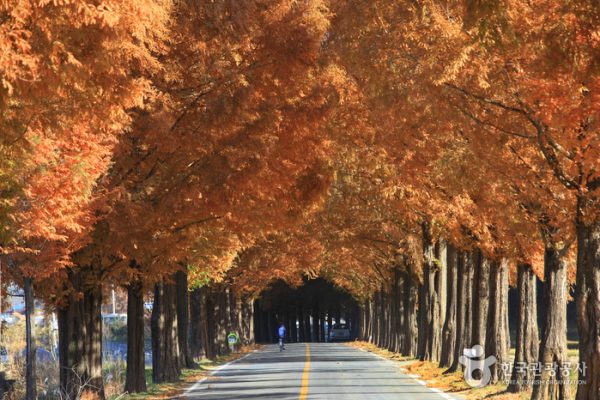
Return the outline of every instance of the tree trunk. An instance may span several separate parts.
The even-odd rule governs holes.
[[[172,283],[162,282],[155,284],[154,303],[151,320],[153,383],[173,382],[177,381],[181,372],[180,366],[181,366],[178,336],[177,303],[177,294],[176,285]]]
[[[491,378],[490,383],[494,384],[501,380],[506,380],[504,369],[500,367],[508,362],[508,352],[510,347],[508,327],[508,264],[506,260],[492,262],[489,278],[489,302],[486,332],[485,351],[486,357],[493,356],[496,358],[496,362],[490,366]]]
[[[475,256],[474,267],[475,265],[472,284],[472,321],[471,340],[470,347],[479,346],[485,350],[486,328],[486,320],[488,308],[489,294],[489,280],[490,264],[488,259],[479,250]],[[472,373],[474,380],[481,379],[481,371],[477,369]],[[481,358],[483,360],[483,351]]]
[[[313,308],[312,319],[312,326],[313,330],[312,337],[314,342],[319,342],[320,335],[319,334],[319,315],[318,306],[316,303]]]
[[[319,342],[325,342],[325,321],[323,312],[320,308],[318,311],[318,317],[319,337]]]
[[[81,271],[69,273],[69,278],[73,286],[73,292],[69,296],[64,307],[58,309],[59,339],[59,356],[61,392],[64,397],[75,398],[85,392],[95,392],[100,398],[104,398],[103,382],[101,373],[102,357],[101,347],[102,343],[102,335],[101,308],[102,296],[101,291],[98,287],[82,288]],[[75,291],[81,291],[80,297]]]
[[[127,355],[126,380],[124,390],[129,393],[145,392],[147,389],[145,375],[145,360],[144,337],[144,304],[142,283],[139,281],[134,281],[128,285],[127,330]]]
[[[448,293],[447,292],[447,255],[448,245],[444,239],[439,239],[435,246],[435,251],[436,263],[439,269],[439,280],[438,278],[436,289],[439,301],[439,313],[440,325],[439,329],[440,333],[440,342],[439,346],[441,351],[443,336],[443,327],[445,323]]]
[[[421,360],[435,361],[440,359],[441,349],[441,339],[442,317],[441,307],[442,281],[441,277],[444,263],[439,250],[436,252],[436,246],[434,246],[428,223],[423,223],[423,241],[424,283],[422,292],[424,297],[422,304],[423,306],[423,313],[422,330],[419,331],[419,337],[423,336],[423,340],[421,344],[420,353]]]
[[[394,276],[392,284],[392,290],[390,296],[390,340],[389,347],[390,351],[395,352],[399,352],[399,336],[400,330],[399,321],[400,317],[399,312],[399,288],[400,272],[396,266],[394,269]]]
[[[204,301],[204,307],[201,307],[200,311],[202,323],[201,322],[202,329],[203,347],[207,358],[211,360],[215,359],[217,352],[215,344],[216,323],[215,310],[215,302],[213,293],[206,290],[203,291]]]
[[[537,304],[536,285],[537,279],[530,265],[519,264],[517,268],[517,282],[518,304],[515,357],[508,391],[513,393],[525,390],[531,387],[534,376],[533,371],[526,367],[531,365],[538,360],[538,343],[539,339],[537,319]]]
[[[366,333],[366,308],[364,301],[363,303],[360,303],[359,308],[358,335],[358,339],[361,341],[365,341]]]
[[[217,324],[216,325],[217,332],[216,333],[216,342],[217,354],[220,356],[228,354],[229,350],[226,337],[228,333],[227,330],[229,326],[230,313],[229,304],[229,296],[228,289],[224,289],[223,287],[219,287],[217,291],[215,312]]]
[[[253,304],[253,319],[254,331],[255,339],[257,343],[262,343],[264,339],[263,338],[263,332],[262,328],[265,324],[262,318],[262,311],[259,307],[260,299],[257,299]]]
[[[291,334],[290,342],[294,343],[299,341],[298,340],[298,327],[297,322],[296,305],[292,304],[289,310],[290,320],[290,336]]]
[[[390,315],[388,311],[389,307],[389,300],[388,302],[389,297],[388,293],[384,289],[382,284],[381,291],[381,319],[380,317],[381,325],[381,337],[379,346],[383,348],[388,349],[390,344],[388,342],[390,325],[388,316]]]
[[[533,387],[532,400],[538,400],[550,398],[564,400],[569,399],[569,385],[561,383],[563,379],[568,379],[569,373],[568,363],[566,331],[567,331],[566,309],[567,301],[567,283],[568,263],[566,257],[566,251],[561,251],[553,246],[546,246],[544,257],[544,303],[542,309],[546,311],[543,316],[544,320],[539,353],[539,360],[542,366],[540,375],[536,377]]]
[[[275,342],[275,332],[277,328],[276,324],[276,320],[275,317],[273,313],[269,311],[267,315],[268,336],[268,340],[270,344]]]
[[[254,332],[254,300],[250,299],[241,299],[241,329],[243,333],[240,338],[242,345],[249,345],[255,341]]]
[[[579,372],[579,380],[583,382],[578,387],[576,400],[600,400],[600,222],[584,225],[582,218],[578,217],[577,232],[578,245],[577,250],[577,278],[576,291],[579,337],[579,360],[580,366],[585,366],[585,371],[581,368]]]
[[[254,314],[254,309],[255,311],[254,304],[255,299],[249,299],[247,302],[247,312],[248,330],[248,334],[247,341],[246,345],[254,344],[256,341],[255,335]]]
[[[387,327],[386,332],[386,339],[385,348],[393,352],[394,342],[394,322],[393,309],[394,311],[393,303],[394,299],[392,295],[392,291],[385,292],[386,316],[386,323]]]
[[[325,337],[326,335],[326,340],[329,341],[329,334],[331,331],[333,324],[333,317],[331,307],[329,307],[327,313],[327,327]]]
[[[402,350],[403,355],[413,357],[417,355],[417,339],[418,335],[417,326],[417,288],[409,275],[407,275],[404,280],[403,298],[404,322],[403,331],[405,338],[403,341],[404,345],[403,352]]]
[[[188,276],[187,271],[179,271],[175,273],[176,297],[178,331],[178,338],[180,354],[180,360],[183,368],[195,368],[196,364],[194,363],[189,344],[190,338],[189,298],[188,281]]]
[[[305,308],[303,313],[304,315],[305,337],[305,341],[307,342],[311,342],[312,340],[311,330],[310,311],[308,308]]]
[[[421,361],[425,360],[426,349],[427,345],[427,338],[429,335],[428,331],[427,316],[429,306],[427,298],[427,289],[425,283],[418,285],[418,343],[417,356]],[[425,276],[424,279],[428,279]]]
[[[297,311],[298,315],[299,327],[299,333],[298,331],[299,337],[299,341],[302,342],[308,342],[308,340],[306,340],[305,319],[304,313],[303,309],[301,305],[298,305]]]
[[[490,264],[488,259],[479,252],[478,253],[473,280],[472,323],[471,346],[480,345],[484,348],[486,335],[486,318],[488,310],[489,288],[489,284]]]
[[[96,277],[91,268],[69,271],[69,279],[73,288],[63,306],[58,309],[60,383],[61,396],[73,399],[80,398],[85,392],[90,392],[103,400],[105,396],[102,374],[102,320],[101,315],[102,293],[101,287],[97,283]]]
[[[376,311],[375,296],[373,296],[373,298],[369,300],[368,317],[369,315],[368,336],[368,340],[370,343],[374,343],[375,339],[376,329]]]
[[[457,271],[456,276],[456,341],[454,345],[454,353],[452,363],[447,372],[455,372],[461,367],[459,360],[463,353],[463,349],[468,346],[469,341],[471,326],[467,318],[471,307],[471,299],[470,297],[472,284],[469,278],[469,273],[467,269],[471,267],[470,258],[470,254],[467,252],[457,252],[456,267]]]
[[[200,359],[204,356],[203,337],[204,327],[203,329],[203,324],[206,320],[202,318],[203,313],[205,313],[204,306],[205,308],[205,288],[200,287],[193,289],[190,295],[190,351],[192,358]]]
[[[405,335],[403,334],[404,320],[405,313],[404,312],[403,294],[404,284],[404,278],[402,272],[399,270],[397,270],[396,295],[395,299],[396,311],[396,325],[395,329],[396,333],[396,347],[395,351],[400,354],[403,350],[404,346]]]
[[[36,350],[34,332],[34,328],[32,322],[32,316],[34,313],[33,283],[31,278],[27,277],[24,281],[25,314],[26,324],[26,400],[35,400],[37,396],[36,391]]]
[[[472,341],[473,319],[473,312],[474,308],[473,303],[478,292],[474,291],[474,282],[477,260],[477,252],[469,251],[463,253],[464,266],[465,290],[464,295],[466,307],[465,312],[465,324],[463,328],[463,346],[459,350],[460,354],[462,354],[463,348],[470,346]]]
[[[447,299],[445,312],[446,316],[444,324],[441,356],[440,361],[440,367],[453,365],[456,352],[455,350],[457,337],[456,327],[457,295],[457,254],[453,246],[449,245],[447,251]]]
[[[375,308],[374,323],[374,327],[376,327],[375,342],[377,346],[381,347],[383,340],[383,332],[385,328],[383,321],[383,293],[380,289],[375,296]]]

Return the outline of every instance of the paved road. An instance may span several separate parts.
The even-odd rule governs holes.
[[[414,379],[400,372],[397,363],[382,359],[370,353],[364,352],[341,344],[325,343],[300,344],[287,344],[285,352],[279,352],[277,345],[270,345],[224,367],[205,380],[194,385],[187,393],[185,398],[197,400],[266,399],[270,400],[339,399],[419,400],[441,400],[450,398],[434,392],[420,384]]]

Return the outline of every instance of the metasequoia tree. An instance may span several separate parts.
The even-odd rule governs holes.
[[[572,255],[577,253],[576,284],[581,360],[588,368],[576,395],[579,400],[600,398],[599,292],[598,129],[598,8],[591,2],[526,1],[398,2],[293,1],[199,2],[158,0],[90,4],[81,0],[65,4],[24,1],[0,4],[0,242],[12,280],[27,287],[28,301],[35,291],[59,310],[61,389],[70,396],[87,380],[102,399],[101,307],[104,284],[125,285],[128,291],[128,359],[126,391],[145,391],[143,335],[143,297],[153,290],[152,340],[154,382],[173,381],[203,350],[207,356],[222,354],[227,329],[239,329],[250,342],[250,321],[261,321],[261,337],[269,338],[277,316],[296,338],[324,338],[324,318],[340,320],[340,314],[324,299],[269,311],[270,299],[254,307],[253,300],[270,287],[270,296],[282,295],[310,279],[324,278],[360,299],[360,336],[381,346],[458,370],[462,349],[478,343],[501,362],[508,359],[507,301],[509,280],[517,286],[519,299],[515,361],[547,363],[533,389],[533,398],[569,398],[568,386],[558,381],[566,362],[566,305]],[[535,295],[536,276],[544,278],[544,328],[538,349]],[[529,387],[532,375],[514,370],[511,392]],[[492,368],[493,383],[504,378],[497,366]],[[201,310],[190,320],[190,302]]]
[[[322,161],[328,146],[318,135],[319,127],[338,100],[334,69],[316,64],[321,38],[327,25],[326,9],[316,2],[303,5],[282,1],[265,11],[252,2],[240,7],[228,6],[238,17],[231,19],[215,4],[180,3],[174,13],[173,33],[166,70],[154,77],[154,85],[163,92],[147,100],[146,108],[136,112],[132,132],[122,137],[113,157],[114,165],[103,184],[112,195],[102,221],[96,224],[95,239],[86,250],[87,260],[98,260],[99,275],[120,282],[131,281],[137,289],[145,276],[144,285],[155,285],[162,303],[176,300],[168,287],[174,283],[171,275],[194,260],[199,238],[215,230],[228,230],[221,236],[247,243],[255,232],[266,232],[303,216],[303,210],[318,202],[328,182],[326,165]],[[154,371],[173,371],[169,376],[154,376],[158,380],[177,379],[177,368],[162,369],[157,363]],[[155,326],[154,332],[175,330],[176,319],[169,319],[165,327]],[[305,43],[304,47],[289,46],[298,41]],[[230,266],[224,264],[217,267],[223,272]],[[175,360],[166,360],[172,366],[180,363]],[[156,313],[167,310],[165,303]],[[100,287],[102,279],[96,279],[96,287]],[[208,19],[215,23],[206,25],[203,21]],[[131,381],[142,382],[139,375]]]
[[[119,136],[131,122],[127,110],[140,105],[151,88],[143,74],[158,68],[153,53],[166,30],[165,22],[171,4],[167,1],[147,2],[143,4],[99,4],[91,6],[82,0],[65,4],[50,4],[26,1],[5,3],[0,6],[1,15],[0,42],[3,49],[1,65],[2,97],[2,123],[9,134],[2,148],[10,158],[9,165],[19,168],[14,180],[22,190],[17,192],[3,191],[3,205],[10,204],[14,223],[13,242],[3,244],[4,249],[15,262],[17,279],[33,280],[39,288],[38,293],[62,308],[71,301],[65,299],[78,291],[66,277],[71,274],[71,254],[79,249],[89,240],[86,235],[94,222],[103,194],[96,191],[97,180],[108,170],[112,150]],[[100,370],[91,371],[84,360],[70,363],[68,368],[61,369],[61,386],[66,395],[76,389],[70,383],[75,378],[97,382]],[[61,341],[66,345],[61,350],[61,365],[71,355],[83,353],[76,343],[67,349],[67,342]],[[36,395],[28,390],[29,398]],[[28,374],[28,383],[34,378]]]
[[[577,227],[577,292],[581,345],[580,358],[588,366],[586,384],[578,386],[578,398],[597,398],[599,389],[593,370],[598,356],[592,348],[598,348],[589,332],[596,328],[588,322],[597,320],[593,313],[595,279],[592,272],[594,240],[590,241],[596,226],[595,184],[597,159],[593,124],[595,112],[592,98],[597,80],[595,74],[597,44],[589,30],[590,22],[597,19],[597,9],[585,2],[561,6],[551,1],[533,5],[517,2],[485,8],[474,4],[443,9],[435,2],[423,3],[424,18],[419,20],[430,32],[438,26],[440,43],[432,49],[431,65],[440,65],[440,59],[448,60],[448,49],[463,49],[458,57],[451,57],[436,81],[442,91],[469,118],[482,126],[488,135],[501,135],[509,138],[507,145],[514,145],[522,162],[533,166],[534,173],[544,163],[544,170],[552,172],[552,180],[544,172],[536,183],[542,191],[550,191],[557,198],[565,198],[559,214],[541,216],[546,244],[546,256],[554,259],[567,256],[569,235],[557,233],[555,227]],[[541,361],[546,364],[558,363],[560,369],[565,361],[563,339],[553,339],[564,334],[564,313],[552,316],[555,322],[542,342]],[[556,267],[549,266],[548,270],[560,280],[548,279],[549,304],[565,305],[566,264],[559,262]],[[542,392],[556,390],[548,387],[534,389],[534,397],[543,396]],[[563,384],[558,390],[561,398],[568,397]],[[538,38],[521,41],[518,37]]]
[[[517,198],[515,204],[528,210],[529,219],[538,220],[543,239],[549,248],[559,248],[557,252],[545,252],[551,259],[555,254],[565,257],[568,250],[569,232],[556,232],[556,226],[564,226],[562,218],[572,216],[568,201],[572,197],[559,187],[552,176],[556,171],[548,165],[547,160],[539,157],[539,144],[520,143],[530,135],[509,125],[518,121],[518,115],[510,120],[506,115],[517,111],[508,109],[498,96],[485,97],[485,90],[495,94],[497,88],[490,85],[489,73],[515,62],[509,53],[500,55],[502,62],[488,56],[488,47],[502,52],[504,48],[494,46],[503,39],[501,30],[505,21],[500,5],[479,9],[477,5],[456,5],[456,12],[449,19],[446,7],[442,8],[431,2],[424,2],[413,7],[402,8],[390,3],[367,5],[361,8],[340,6],[336,13],[342,27],[339,41],[334,34],[331,40],[343,52],[353,51],[353,59],[365,58],[383,61],[378,63],[347,64],[368,93],[390,87],[387,97],[376,92],[375,103],[383,103],[382,115],[400,116],[400,128],[409,127],[391,139],[402,156],[414,165],[406,177],[412,183],[415,177],[431,176],[423,166],[440,151],[438,146],[459,141],[471,125],[477,125],[479,130],[494,135],[480,135],[466,140],[489,151],[490,140],[502,139],[500,148],[513,153],[508,160],[520,164],[519,168],[508,168],[508,177],[499,177],[505,181],[506,193],[512,197],[523,194],[523,185],[531,194],[531,179],[539,196],[549,203],[542,206],[528,198]],[[497,225],[488,218],[470,219],[485,230],[473,230],[478,238],[478,247],[501,242],[501,240],[482,241],[483,237],[499,238]],[[356,30],[358,37],[366,38],[364,47],[354,45],[357,41],[347,26],[360,26],[362,30]],[[526,257],[539,258],[526,254],[529,248],[505,246],[510,251],[516,250]],[[511,91],[515,83],[502,81],[502,94]],[[565,285],[557,284],[551,292],[560,298]],[[481,29],[481,36],[469,35],[468,28]],[[461,229],[470,224],[458,218],[455,226]],[[429,185],[428,190],[420,192],[431,196],[437,187]],[[552,329],[553,335],[564,335],[564,329]],[[427,187],[427,181],[422,181],[412,187],[421,188]],[[563,306],[549,314],[563,315]],[[466,49],[454,58],[456,47]],[[521,24],[519,28],[541,26],[534,24]],[[544,12],[537,11],[536,16],[545,19]],[[488,171],[494,172],[496,163],[492,162]],[[471,98],[466,107],[462,96]],[[498,81],[505,78],[506,73],[497,75]],[[392,101],[401,97],[405,100],[397,104]],[[377,79],[383,80],[387,85],[377,85]],[[450,83],[460,79],[461,86]],[[512,102],[519,101],[511,92]],[[382,51],[376,46],[370,43],[380,43]],[[522,73],[517,67],[509,71]],[[521,47],[515,54],[524,54]],[[539,254],[539,245],[532,248]],[[524,176],[529,177],[530,181],[520,179]],[[468,92],[475,87],[480,91]],[[395,123],[399,119],[388,118]],[[482,117],[481,112],[490,113]],[[385,131],[394,132],[393,128]]]

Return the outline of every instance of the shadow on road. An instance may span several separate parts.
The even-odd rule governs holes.
[[[324,399],[443,400],[442,396],[419,384],[413,379],[401,373],[394,363],[377,358],[373,355],[339,344],[325,343],[310,343],[310,367],[308,379],[308,399]],[[216,400],[251,399],[283,400],[299,398],[303,373],[306,361],[306,344],[287,344],[285,352],[280,352],[276,345],[268,346],[264,349],[232,364],[212,376],[204,383],[189,393],[187,399],[212,399]]]

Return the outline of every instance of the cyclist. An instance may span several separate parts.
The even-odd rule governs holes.
[[[283,323],[282,323],[278,329],[279,344],[280,350],[281,351],[285,350],[284,341],[285,336],[286,332],[286,329]]]

